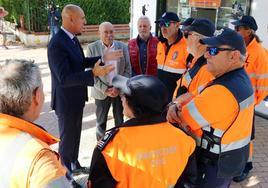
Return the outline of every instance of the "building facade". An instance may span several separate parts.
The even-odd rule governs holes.
[[[233,28],[231,22],[240,18],[244,15],[252,15],[256,20],[259,27],[257,33],[260,37],[265,47],[268,48],[268,11],[267,13],[268,1],[266,0],[131,0],[131,21],[130,25],[131,31],[131,39],[137,36],[137,18],[144,14],[150,18],[152,22],[152,33],[156,35],[160,35],[158,26],[154,24],[154,21],[162,15],[165,11],[169,11],[176,12],[179,16],[182,21],[189,17],[200,18],[207,18],[211,20],[217,26],[217,30],[223,27],[228,27]]]

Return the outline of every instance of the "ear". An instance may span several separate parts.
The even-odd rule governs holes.
[[[33,92],[33,102],[36,106],[44,104],[43,103],[43,91],[42,87],[40,87],[36,88]]]
[[[232,50],[232,54],[230,58],[232,61],[232,62],[236,62],[239,61],[240,56],[240,52],[237,50],[233,51]]]
[[[176,22],[176,27],[179,28],[180,24],[179,22]]]

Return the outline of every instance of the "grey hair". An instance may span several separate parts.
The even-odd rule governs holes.
[[[105,21],[106,22],[102,22],[99,26],[99,31],[101,31],[104,26],[107,25],[111,25],[113,28],[113,24],[111,22]]]
[[[22,117],[29,108],[31,104],[33,95],[36,89],[42,86],[41,73],[39,68],[33,61],[25,60],[14,59],[12,60],[6,60],[4,64],[1,64],[0,69],[0,113],[11,115],[17,117]]]
[[[144,16],[142,16],[138,18],[138,22],[137,22],[138,24],[140,20],[147,20],[148,21],[150,26],[151,26],[151,22],[149,18],[149,17],[142,15]]]

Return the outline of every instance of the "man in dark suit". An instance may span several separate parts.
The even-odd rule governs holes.
[[[59,152],[63,163],[68,170],[67,177],[76,184],[73,180],[73,173],[81,169],[85,170],[85,168],[81,168],[78,159],[79,148],[81,132],[83,111],[84,105],[88,98],[87,90],[87,86],[94,86],[94,76],[104,76],[114,69],[113,65],[100,66],[101,61],[99,60],[102,56],[87,58],[85,58],[82,48],[80,45],[78,40],[75,35],[82,32],[83,27],[86,22],[84,13],[82,9],[75,5],[70,4],[65,6],[62,12],[62,26],[58,33],[51,39],[48,48],[48,61],[51,72],[52,84],[52,93],[51,106],[53,110],[55,110],[58,120],[60,137]],[[113,58],[117,59],[116,55],[112,56],[111,54],[106,53],[103,58],[105,60],[109,58]],[[85,68],[90,68],[91,66],[92,69],[85,71]]]

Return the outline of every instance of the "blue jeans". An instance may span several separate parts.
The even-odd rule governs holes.
[[[51,26],[50,29],[50,33],[52,36],[52,37],[59,31],[59,27],[57,26]]]

